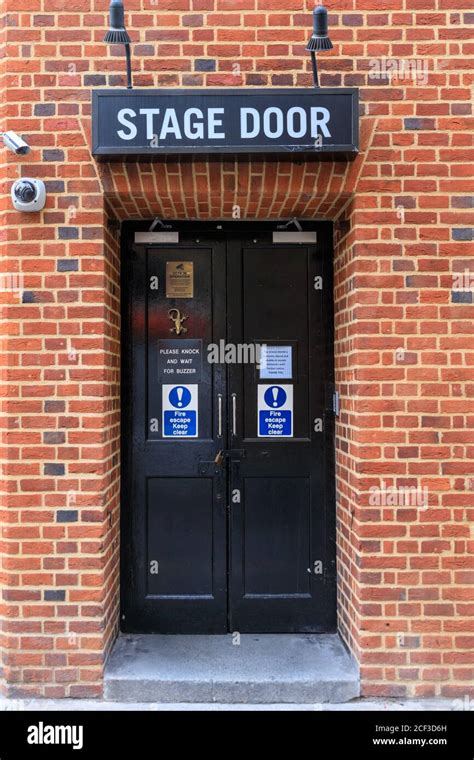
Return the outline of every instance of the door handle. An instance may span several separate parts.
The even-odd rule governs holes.
[[[232,435],[234,438],[237,434],[237,395],[236,393],[232,393]]]
[[[222,407],[223,397],[221,393],[219,393],[218,396],[218,428],[217,437],[221,439],[223,434],[222,429]]]

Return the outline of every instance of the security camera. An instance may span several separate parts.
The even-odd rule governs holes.
[[[15,132],[11,131],[7,131],[2,134],[4,145],[17,155],[25,155],[31,151],[30,146],[19,136]]]
[[[11,189],[11,195],[14,208],[19,211],[28,212],[37,212],[44,208],[46,200],[46,190],[44,181],[30,178],[22,178],[14,182]]]

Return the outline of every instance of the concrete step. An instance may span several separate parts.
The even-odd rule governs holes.
[[[239,644],[235,644],[235,634],[223,635],[121,635],[115,644],[107,663],[105,675],[105,699],[113,701],[138,702],[263,703],[342,703],[358,697],[360,693],[358,669],[346,651],[337,635],[275,634],[241,634]]]

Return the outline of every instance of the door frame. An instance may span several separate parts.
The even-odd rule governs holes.
[[[324,475],[323,498],[325,531],[324,576],[330,608],[328,615],[329,624],[326,633],[336,632],[337,626],[336,505],[335,470],[335,417],[333,411],[334,375],[334,330],[333,223],[326,221],[298,220],[303,231],[315,231],[321,234],[321,241],[327,250],[327,255],[323,256],[323,281],[328,287],[322,327],[324,348],[322,360],[327,380],[326,389],[322,471]],[[120,492],[120,622],[124,604],[125,589],[135,586],[133,567],[126,563],[123,539],[130,530],[133,519],[133,511],[124,507],[132,498],[130,448],[128,436],[132,418],[130,370],[131,364],[131,341],[124,340],[130,332],[128,299],[121,297],[121,373]],[[198,234],[226,233],[230,237],[239,238],[242,233],[249,234],[275,231],[290,220],[258,221],[195,220],[191,221],[165,219],[163,223],[170,226],[170,231],[194,231]],[[122,294],[128,290],[132,265],[129,251],[134,242],[134,232],[148,231],[153,220],[122,222],[120,245],[121,260],[120,269],[120,285]],[[287,231],[296,231],[290,223]],[[159,226],[155,231],[162,231]]]

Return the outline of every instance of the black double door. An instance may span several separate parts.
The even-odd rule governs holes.
[[[182,633],[269,632],[325,632],[335,629],[335,601],[332,372],[332,328],[331,225],[312,225],[310,235],[274,242],[275,225],[249,228],[244,224],[193,226],[187,223],[157,243],[135,243],[135,227],[125,236],[123,269],[122,466],[122,630],[130,632]]]

